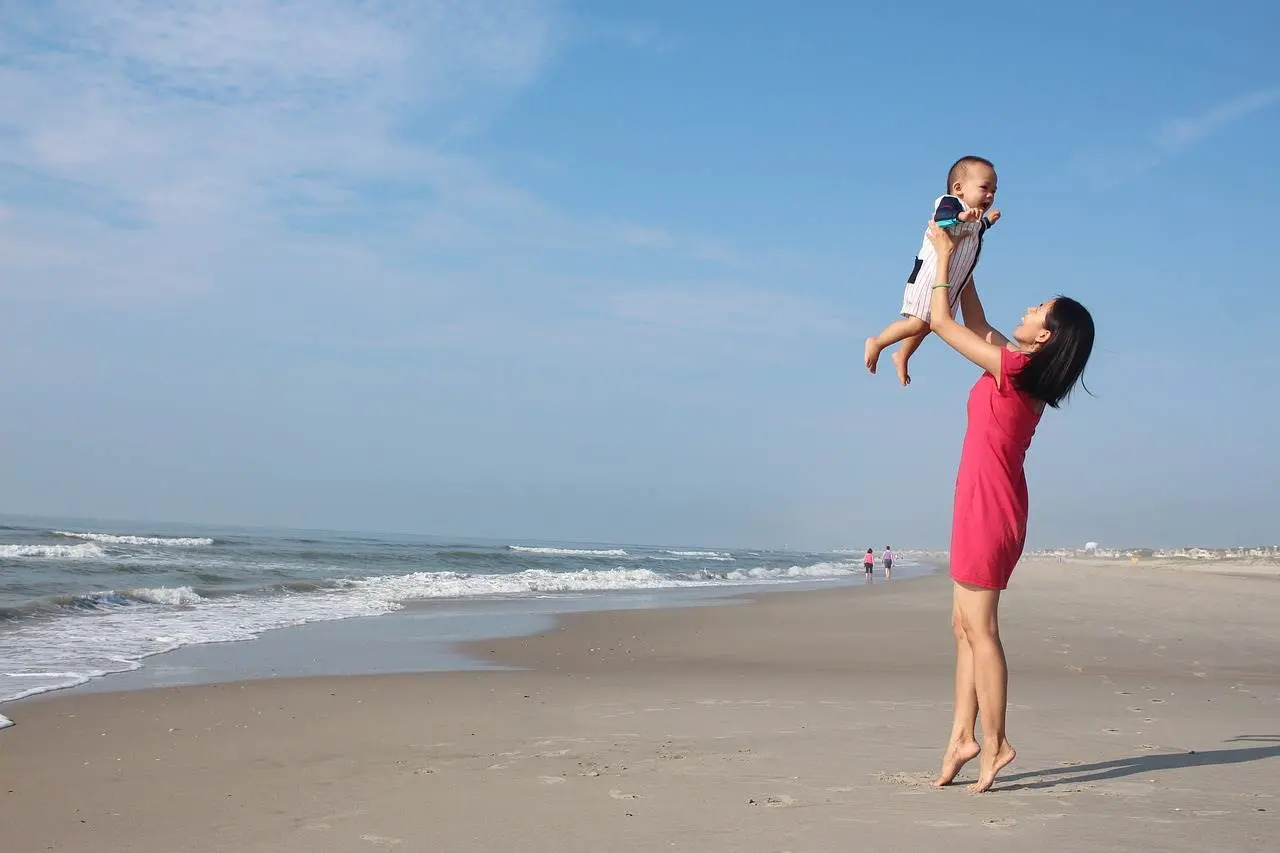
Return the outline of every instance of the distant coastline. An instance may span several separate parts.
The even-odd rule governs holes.
[[[1041,549],[1027,552],[1026,558],[1062,558],[1112,560],[1215,561],[1272,562],[1280,564],[1280,546],[1234,546],[1222,548],[1190,547],[1168,548],[1154,548],[1132,547],[1125,548],[1093,547],[1078,549],[1061,548]]]

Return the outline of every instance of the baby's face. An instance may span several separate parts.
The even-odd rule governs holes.
[[[997,175],[993,169],[985,165],[971,163],[967,167],[963,176],[952,188],[953,193],[970,207],[985,210],[992,206],[997,190]]]

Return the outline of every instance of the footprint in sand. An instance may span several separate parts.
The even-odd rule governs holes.
[[[931,785],[934,778],[927,774],[912,774],[897,772],[893,773],[886,771],[881,771],[877,776],[878,781],[890,784],[913,788],[927,787]]]
[[[371,834],[364,834],[360,836],[360,840],[377,846],[388,847],[393,847],[403,842],[403,839],[391,837],[387,837]]]
[[[992,819],[987,819],[983,821],[983,826],[990,828],[1007,828],[1017,825],[1017,820],[1012,818],[994,818]]]
[[[554,776],[539,776],[537,779],[539,783],[546,785],[555,785],[564,783],[565,781],[564,777]]]
[[[767,807],[777,808],[790,806],[795,804],[795,799],[784,794],[773,795],[762,798],[752,798],[748,800],[748,805],[761,805]]]
[[[612,799],[619,800],[639,799],[639,795],[625,792],[615,789],[609,790],[609,795]]]

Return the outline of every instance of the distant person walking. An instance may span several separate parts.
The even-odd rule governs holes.
[[[872,548],[868,548],[864,556],[863,562],[866,575],[870,578],[872,576],[874,567],[875,559],[874,553]]]
[[[954,240],[946,231],[931,223],[928,234],[938,256],[932,291],[932,333],[983,370],[968,396],[966,431],[956,480],[950,553],[950,575],[953,580],[953,628],[957,651],[953,727],[935,786],[949,785],[966,762],[982,754],[978,779],[969,789],[978,793],[990,789],[998,773],[1016,757],[1006,735],[1008,671],[998,625],[998,604],[1024,548],[1029,504],[1024,466],[1026,453],[1045,407],[1056,408],[1071,393],[1087,364],[1094,342],[1094,322],[1087,309],[1063,295],[1029,308],[1009,340],[987,322],[971,275],[952,283],[948,277]],[[953,286],[959,289],[963,326],[950,315],[948,294]],[[980,714],[984,744],[976,742],[975,727]]]
[[[894,556],[891,546],[886,545],[882,557],[883,566],[887,576],[891,571],[893,566]]]

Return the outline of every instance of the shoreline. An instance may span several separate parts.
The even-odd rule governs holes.
[[[466,644],[507,637],[524,637],[553,630],[559,618],[568,613],[715,606],[744,602],[758,595],[802,594],[809,591],[866,586],[862,571],[851,571],[849,579],[625,590],[529,597],[496,596],[449,599],[415,599],[404,602],[401,610],[383,614],[317,621],[265,630],[253,639],[189,644],[142,658],[137,668],[93,677],[79,684],[53,688],[0,703],[0,730],[12,724],[4,715],[23,704],[53,695],[113,692],[284,678],[445,672],[493,668],[489,660],[465,652]],[[935,563],[910,564],[894,574],[894,583],[926,577],[941,571]],[[377,646],[381,657],[374,661],[365,649]],[[877,568],[877,582],[884,583],[882,570]]]
[[[1129,566],[1026,562],[1015,575],[1001,619],[1011,667],[1010,732],[1020,756],[986,796],[929,788],[950,722],[952,655],[947,577],[940,574],[914,582],[762,595],[738,606],[568,613],[542,635],[471,642],[465,651],[513,668],[405,675],[314,677],[117,692],[48,694],[22,702],[20,737],[0,739],[5,790],[0,815],[15,853],[55,844],[64,851],[167,850],[212,851],[483,850],[576,851],[657,849],[795,851],[927,849],[944,840],[957,849],[1200,851],[1210,844],[1241,852],[1270,850],[1279,800],[1273,781],[1280,766],[1280,628],[1274,620],[1280,586],[1225,574],[1147,571]]]

